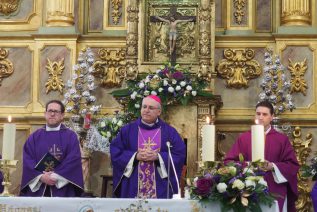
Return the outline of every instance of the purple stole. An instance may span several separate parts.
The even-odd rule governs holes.
[[[138,197],[141,198],[157,198],[156,190],[156,186],[155,167],[154,161],[150,162],[148,162],[140,161],[138,165]],[[159,128],[151,130],[146,130],[139,127],[138,138],[138,149],[149,149],[156,150],[160,151],[161,143],[161,128]]]

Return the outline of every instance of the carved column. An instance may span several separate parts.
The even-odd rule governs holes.
[[[214,1],[212,0],[201,0],[199,11],[199,66],[198,75],[203,78],[211,82],[211,79],[215,77],[215,72],[211,71],[213,70],[213,65],[212,67],[213,62],[212,57],[212,49],[214,49],[214,40],[211,40],[214,36],[212,32],[214,32],[214,17],[212,17],[213,12],[215,7],[214,5]]]
[[[46,0],[47,17],[46,20],[47,26],[73,26],[74,24],[74,0]]]
[[[281,14],[281,24],[290,26],[291,25],[311,25],[311,9],[310,0],[282,0],[281,3],[281,9],[282,7]]]
[[[127,9],[127,35],[126,46],[127,50],[126,55],[126,79],[134,79],[137,77],[138,71],[138,66],[137,62],[138,56],[138,25],[139,19],[138,15],[139,11],[139,6],[138,8],[139,1],[137,0],[129,0],[128,6]]]

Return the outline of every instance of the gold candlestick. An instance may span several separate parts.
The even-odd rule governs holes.
[[[4,190],[3,191],[0,195],[1,196],[15,196],[9,192],[9,186],[11,185],[10,176],[10,168],[16,168],[16,167],[18,160],[14,160],[0,159],[0,170],[2,171],[3,175],[3,180],[2,185],[4,186]]]

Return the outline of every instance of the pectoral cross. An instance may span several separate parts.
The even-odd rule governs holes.
[[[148,137],[148,140],[142,144],[144,147],[144,149],[153,149],[150,147],[155,146],[156,146],[156,142],[155,144],[154,141],[151,140],[151,137]]]
[[[182,16],[177,13],[177,8],[176,6],[172,6],[170,9],[170,12],[168,16],[159,16],[160,19],[159,19],[155,16],[150,16],[150,21],[155,23],[158,22],[167,22],[163,20],[170,20],[171,17],[173,17],[175,21],[174,22],[173,20],[174,24],[170,23],[170,33],[174,30],[176,30],[176,27],[177,22],[186,21],[190,21],[188,20],[194,21],[196,20],[196,16]],[[176,65],[176,56],[177,58],[176,51],[176,35],[175,33],[175,37],[171,37],[173,36],[169,35],[170,48],[169,53],[170,51],[170,61],[173,66]],[[176,31],[174,32],[177,33]]]

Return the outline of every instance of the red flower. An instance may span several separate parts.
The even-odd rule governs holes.
[[[210,194],[213,183],[211,178],[202,178],[198,179],[196,183],[197,183],[197,188],[196,186],[195,192],[196,194],[202,196],[202,197],[207,196]]]

